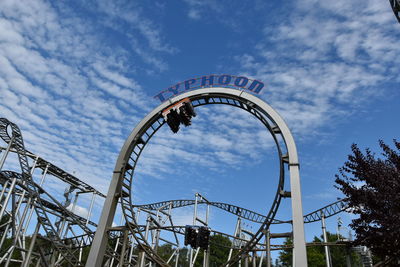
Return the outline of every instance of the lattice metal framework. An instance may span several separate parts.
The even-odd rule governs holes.
[[[14,251],[20,251],[22,255],[21,265],[27,266],[28,262],[36,262],[43,266],[52,265],[56,266],[67,263],[77,266],[82,266],[82,249],[89,246],[93,245],[94,230],[87,226],[97,227],[96,224],[71,212],[40,186],[31,179],[35,169],[42,169],[43,177],[47,174],[53,175],[83,193],[91,192],[100,196],[104,196],[92,187],[47,161],[25,150],[21,134],[17,126],[5,119],[0,119],[0,137],[8,144],[7,148],[0,148],[3,152],[1,162],[1,167],[8,152],[15,152],[18,156],[22,172],[4,171],[0,172],[0,184],[1,188],[0,203],[0,217],[9,218],[6,222],[0,225],[0,231],[6,233],[0,240],[0,249],[8,233],[13,231],[13,242],[0,257],[0,262],[7,266],[12,262],[17,262],[12,256]],[[174,225],[170,210],[192,205],[205,205],[215,207],[237,216],[239,223],[241,219],[261,224],[260,231],[253,233],[240,228],[232,235],[212,230],[213,235],[217,234],[229,238],[232,242],[231,251],[237,250],[242,248],[241,253],[237,254],[236,259],[247,258],[250,252],[255,256],[256,251],[267,252],[266,245],[260,241],[265,229],[269,229],[269,224],[292,223],[291,221],[274,220],[274,205],[270,212],[271,218],[244,208],[226,203],[208,201],[203,196],[195,200],[174,200],[142,205],[132,205],[131,210],[126,211],[125,205],[125,220],[131,214],[138,216],[141,211],[147,214],[147,225],[139,225],[132,221],[123,226],[111,228],[107,231],[109,243],[105,253],[106,257],[105,264],[111,266],[123,264],[127,266],[141,265],[145,262],[139,258],[146,258],[158,263],[157,254],[158,241],[162,240],[161,232],[172,232],[176,241],[172,243],[176,248],[169,259],[161,264],[167,266],[175,257],[175,264],[179,260],[179,243],[177,235],[183,235],[185,231],[183,226]],[[289,163],[287,151],[279,146],[279,130],[270,120],[266,119],[251,106],[238,101],[216,97],[207,97],[205,101],[199,100],[193,104],[197,107],[207,104],[224,104],[237,106],[250,112],[258,118],[272,133],[277,144],[281,161],[282,168]],[[33,210],[36,214],[38,222],[34,235],[51,244],[50,251],[39,250],[39,254],[33,252],[31,247],[27,248],[23,243]],[[322,213],[325,218],[332,216],[345,209],[343,201],[338,201],[304,216],[304,222],[308,223],[321,220]],[[164,123],[156,119],[157,127],[151,126],[153,133],[143,132],[147,139],[140,138],[138,143],[143,147]],[[277,203],[276,210],[283,193],[284,174],[282,170],[276,198]],[[22,216],[16,216],[8,210],[10,198],[15,198],[13,210],[21,211]],[[133,177],[133,166],[128,162],[125,167],[129,173]],[[135,257],[134,250],[141,246],[143,252]],[[74,233],[72,227],[79,228],[82,234]],[[37,235],[40,229],[44,230],[45,236]],[[228,260],[236,261],[234,256],[231,252]],[[123,196],[128,194],[122,186],[121,191]],[[140,153],[133,149],[132,153],[139,157]],[[66,236],[69,227],[73,233]],[[31,167],[28,163],[28,157],[33,162]],[[67,230],[60,230],[60,225]]]
[[[28,266],[34,262],[43,266],[51,265],[58,266],[67,263],[76,266],[83,266],[82,257],[82,248],[84,243],[91,243],[95,232],[88,226],[97,227],[95,223],[91,222],[89,217],[83,218],[73,213],[45,190],[42,185],[47,174],[56,177],[65,182],[78,193],[93,193],[93,199],[95,194],[102,196],[100,192],[54,165],[29,152],[25,148],[21,132],[18,126],[4,118],[0,118],[0,138],[7,144],[7,148],[2,149],[0,164],[0,170],[2,169],[9,153],[16,152],[21,169],[21,173],[10,171],[0,171],[0,221],[4,222],[0,227],[2,235],[0,239],[0,263],[7,267],[13,262],[18,262],[23,266]],[[46,251],[40,250],[39,254],[33,251],[37,238],[44,239],[48,245]],[[32,177],[36,169],[41,169],[43,173],[40,184],[35,183]],[[35,229],[30,238],[30,245],[25,241],[29,231],[33,226]],[[86,240],[78,240],[76,234],[81,232]],[[10,244],[6,246],[6,240],[11,240]],[[28,163],[31,158],[32,164]]]
[[[230,213],[238,216],[247,220],[258,223],[263,223],[267,218],[263,215],[253,211],[230,204],[219,202],[209,202],[202,200],[196,203],[200,205],[203,204],[207,204],[218,208],[226,211]],[[195,205],[195,200],[172,200],[166,201],[156,203],[140,205],[133,205],[137,208],[141,209],[156,210],[162,207],[166,207],[167,205],[171,205],[173,209],[182,207]],[[282,223],[284,222],[273,219],[272,224]]]
[[[198,201],[198,204],[207,204],[218,208],[226,211],[241,218],[254,222],[258,223],[262,223],[266,220],[266,216],[250,210],[230,204],[218,202],[210,202],[202,200],[203,201]],[[346,205],[343,200],[339,200],[320,209],[314,211],[305,215],[304,216],[304,223],[310,223],[322,220],[321,219],[322,213],[326,219],[346,210]],[[164,207],[165,209],[169,204],[173,208],[179,208],[187,206],[191,206],[195,204],[195,200],[169,200],[171,201],[166,201],[148,204],[138,205],[133,205],[140,209],[156,210]],[[271,224],[275,224],[292,223],[292,220],[281,220],[273,219]]]
[[[9,152],[17,153],[22,172],[0,171],[0,217],[5,218],[0,225],[0,232],[5,233],[0,239],[0,249],[5,252],[0,254],[0,264],[7,266],[13,262],[20,262],[23,267],[33,263],[43,266],[60,266],[66,263],[76,266],[83,266],[82,253],[84,247],[93,246],[94,230],[98,226],[87,218],[81,217],[73,213],[51,195],[45,191],[41,185],[34,182],[32,178],[35,168],[42,171],[42,182],[46,174],[51,174],[81,193],[89,193],[104,196],[94,188],[58,167],[24,149],[22,134],[17,126],[5,119],[0,119],[0,137],[9,145],[5,148],[1,148],[0,170]],[[144,266],[145,259],[150,260],[149,264],[156,263],[167,267],[173,262],[178,263],[180,243],[177,236],[185,234],[185,226],[174,225],[171,210],[189,206],[205,205],[217,208],[232,214],[238,218],[238,227],[233,235],[211,230],[212,235],[222,235],[232,241],[227,265],[240,259],[256,261],[257,252],[262,252],[261,258],[272,250],[281,249],[281,245],[267,245],[260,240],[271,224],[293,223],[293,220],[286,221],[274,219],[275,214],[284,193],[284,167],[290,166],[290,161],[279,129],[271,118],[265,118],[250,102],[244,103],[234,99],[206,95],[192,101],[195,107],[210,104],[223,104],[235,106],[246,110],[254,115],[270,130],[277,145],[281,162],[281,175],[275,201],[267,216],[232,204],[209,201],[201,196],[195,200],[174,200],[142,205],[122,206],[125,218],[136,217],[121,226],[108,228],[106,232],[108,243],[105,250],[103,263],[109,266]],[[140,136],[136,145],[141,147],[140,151],[133,149],[128,162],[124,165],[125,173],[120,195],[123,205],[125,197],[129,200],[131,192],[126,190],[133,179],[133,170],[143,147],[165,122],[157,118]],[[336,214],[346,209],[344,202],[340,200],[304,216],[304,223],[311,223]],[[37,237],[52,245],[46,249],[39,248],[39,253],[33,252],[33,246],[26,247],[25,240],[33,212],[37,213],[37,222],[31,244],[35,244]],[[167,261],[160,259],[157,254],[157,248],[160,241],[172,244],[175,248]],[[261,224],[259,231],[254,233],[240,227],[241,219]],[[147,215],[146,225],[139,225],[135,221],[141,212]],[[3,246],[8,233],[12,233],[12,245]],[[164,232],[170,232],[175,240],[169,241],[162,237]],[[22,256],[22,261],[12,257],[18,250]],[[191,254],[191,262],[196,260],[198,249],[195,254]],[[195,215],[198,222],[205,223]],[[39,234],[40,228],[45,235]],[[138,248],[142,251],[135,255]],[[236,256],[233,251],[240,251]],[[28,159],[33,162],[30,166]],[[136,155],[135,161],[131,158]]]

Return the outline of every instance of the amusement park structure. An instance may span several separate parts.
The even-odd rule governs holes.
[[[141,230],[136,217],[138,212],[132,200],[132,186],[134,178],[134,172],[139,158],[146,145],[160,128],[165,124],[166,120],[163,116],[170,108],[172,114],[180,112],[181,107],[176,105],[186,100],[190,102],[190,106],[196,108],[207,105],[227,105],[245,110],[257,118],[271,134],[275,142],[279,156],[280,173],[278,186],[275,197],[271,207],[259,229],[251,238],[232,258],[227,261],[226,265],[232,264],[240,260],[259,243],[266,233],[275,216],[282,198],[288,195],[292,200],[292,213],[294,266],[307,266],[303,221],[302,205],[300,188],[299,165],[295,143],[288,127],[275,110],[263,101],[251,94],[241,90],[219,87],[210,87],[187,92],[169,99],[149,113],[136,127],[126,141],[118,158],[101,217],[89,256],[87,266],[100,266],[103,261],[103,257],[108,241],[107,229],[111,227],[118,201],[120,203],[127,223],[127,229],[134,238],[148,260],[163,266],[170,266],[156,252],[148,234],[149,223],[145,228],[145,232]],[[174,132],[177,128],[173,119],[167,117],[167,123]],[[290,178],[291,193],[285,192],[284,183]],[[139,261],[146,261],[145,257],[140,257]],[[289,178],[286,174],[285,169],[289,170]],[[178,111],[173,110],[178,107]]]
[[[202,266],[209,266],[211,237],[219,235],[231,240],[223,266],[243,265],[262,266],[271,266],[271,250],[293,248],[293,267],[307,266],[306,245],[304,234],[304,224],[321,221],[325,241],[319,245],[325,246],[327,266],[332,266],[329,254],[329,244],[326,235],[325,219],[345,210],[344,202],[340,200],[327,206],[303,216],[300,187],[299,165],[295,143],[289,129],[281,117],[266,103],[250,93],[230,87],[209,86],[204,88],[185,92],[168,99],[146,116],[134,129],[121,150],[107,196],[74,176],[26,149],[21,132],[17,125],[4,118],[0,119],[0,136],[5,144],[1,149],[0,162],[0,266],[97,266],[179,266],[179,258],[185,258],[191,267],[198,263],[201,253],[203,259]],[[139,205],[133,202],[134,172],[141,153],[150,140],[163,125],[168,125],[174,132],[179,131],[179,124],[190,125],[196,110],[204,105],[227,105],[247,111],[261,122],[270,133],[276,145],[279,158],[279,170],[278,185],[272,205],[266,215],[232,204],[212,201],[197,192],[194,199],[174,200]],[[230,233],[214,230],[209,219],[210,209],[217,209],[231,215],[237,226]],[[66,187],[63,201],[46,191],[43,185],[48,178],[62,181]],[[190,207],[194,212],[192,225],[178,225],[173,210]],[[276,214],[283,198],[291,198],[292,218],[287,220],[275,219]],[[75,210],[78,197],[83,194],[91,195],[87,215],[82,217]],[[99,223],[91,220],[93,206],[96,198],[105,201]],[[271,231],[271,225],[288,224],[292,231],[285,233],[275,233]],[[274,244],[275,240],[286,237],[293,238],[293,245],[289,247],[282,244]],[[159,248],[167,243],[172,249],[169,255],[159,255]],[[190,247],[188,254],[181,254],[183,245]],[[115,216],[118,208],[123,214],[120,220]],[[245,224],[253,224],[255,230],[247,229]],[[5,170],[6,162],[15,170]],[[203,207],[206,213],[198,212]],[[118,226],[112,222],[120,221]]]

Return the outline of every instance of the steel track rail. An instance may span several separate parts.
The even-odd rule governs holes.
[[[262,223],[266,220],[266,216],[250,210],[241,207],[226,203],[218,202],[209,202],[202,199],[197,201],[197,204],[207,204],[211,206],[215,207],[242,218],[256,223]],[[169,200],[171,201],[166,201],[148,204],[138,205],[134,205],[135,208],[153,210],[157,210],[163,207],[163,209],[169,209],[170,204],[172,209],[179,208],[187,206],[191,206],[195,204],[195,200]],[[282,221],[273,219],[271,224],[285,223],[287,221]]]
[[[218,202],[210,202],[203,200],[199,200],[196,204],[207,204],[221,209],[238,216],[244,219],[257,223],[263,223],[267,217],[253,211],[230,204]],[[323,214],[325,218],[328,218],[346,210],[347,207],[344,200],[341,199],[324,207],[304,215],[304,223],[312,223],[321,220],[321,214]],[[171,205],[172,209],[179,208],[187,206],[191,206],[195,204],[195,200],[168,200],[170,201],[165,201],[148,204],[134,205],[135,208],[151,210],[157,210],[163,207],[163,209],[167,209],[170,207],[167,205]],[[275,224],[292,223],[292,220],[280,220],[274,219],[271,224]]]
[[[105,195],[93,187],[86,183],[82,181],[78,178],[62,169],[48,161],[31,152],[26,149],[26,156],[33,160],[37,160],[36,168],[40,169],[43,171],[45,171],[47,167],[47,173],[52,175],[64,182],[80,190],[80,192],[89,193],[93,193],[104,198],[106,197]],[[11,149],[10,152],[19,153],[15,149]],[[0,146],[0,151],[7,149]]]
[[[120,152],[116,163],[99,224],[88,259],[87,267],[100,267],[108,240],[107,232],[111,229],[117,206],[120,203],[127,226],[142,252],[146,255],[146,259],[163,267],[168,265],[151,247],[149,241],[138,228],[136,208],[134,208],[132,188],[136,177],[134,173],[139,159],[146,145],[158,130],[166,123],[162,115],[164,111],[183,100],[190,100],[194,108],[206,105],[219,104],[228,105],[245,110],[257,118],[266,128],[270,133],[276,145],[279,159],[279,165],[278,186],[275,197],[263,223],[252,237],[230,261],[226,262],[223,266],[230,266],[242,259],[265,235],[277,212],[282,197],[291,197],[294,252],[297,256],[294,263],[297,266],[307,266],[306,256],[300,184],[299,164],[297,151],[293,136],[281,116],[269,105],[255,96],[244,91],[220,87],[208,87],[186,92],[169,99],[150,112],[133,130],[125,142]],[[285,169],[289,169],[287,177],[290,181],[290,192],[284,191]]]
[[[220,104],[233,106],[239,108],[248,112],[261,121],[271,134],[275,142],[277,148],[280,161],[280,171],[278,187],[271,208],[261,226],[251,240],[249,240],[239,253],[234,256],[228,264],[232,264],[238,261],[259,242],[263,235],[265,229],[268,229],[274,218],[279,206],[281,200],[284,187],[284,166],[289,163],[287,156],[282,133],[277,125],[268,114],[263,113],[255,104],[244,100],[238,96],[222,94],[214,94],[211,96],[207,94],[193,96],[190,99],[194,108],[205,105]],[[161,266],[169,266],[153,250],[141,232],[135,231],[136,220],[135,219],[135,213],[133,209],[133,202],[131,196],[131,190],[133,182],[134,172],[136,166],[139,158],[145,147],[155,133],[162,127],[165,122],[160,112],[145,124],[141,129],[132,145],[129,159],[126,163],[122,172],[122,180],[120,197],[120,201],[125,218],[127,222],[133,222],[128,225],[138,243],[146,253],[148,257]]]
[[[36,183],[34,183],[38,190],[38,191],[42,193],[38,196],[43,205],[47,212],[50,212],[57,217],[65,219],[73,223],[78,219],[83,225],[88,220],[76,214],[71,212],[67,213],[68,210],[59,202],[55,203],[47,200],[42,197],[42,195],[47,196],[51,201],[56,199],[50,195],[44,188],[40,186]],[[26,202],[28,199],[33,197],[28,190],[28,188],[23,184],[21,174],[11,171],[2,171],[0,174],[0,180],[12,180],[13,178],[17,178],[17,185],[23,190],[17,189],[19,188],[14,189],[16,193],[22,194],[25,191],[27,191]],[[93,226],[97,228],[97,224],[92,221],[90,221],[87,223]],[[89,231],[92,233],[93,235],[93,231]]]

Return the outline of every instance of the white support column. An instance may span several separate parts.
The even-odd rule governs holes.
[[[7,146],[7,147],[0,160],[0,171],[2,170],[6,159],[11,148],[13,144],[13,142],[15,138],[16,137],[12,136],[11,140]]]
[[[307,267],[307,258],[305,242],[304,224],[302,204],[301,197],[301,192],[299,170],[299,166],[290,164],[289,168],[290,170],[290,184],[291,190],[292,210],[293,232],[293,246],[294,244],[293,253],[293,267]]]
[[[266,255],[267,267],[271,267],[271,249],[270,240],[271,238],[270,231],[268,228],[266,236]]]
[[[325,216],[322,210],[321,212],[321,221],[322,225],[323,239],[324,244],[325,242],[324,249],[325,251],[326,267],[331,267],[332,265],[331,257],[330,252],[329,246],[326,244],[328,241],[326,229]]]

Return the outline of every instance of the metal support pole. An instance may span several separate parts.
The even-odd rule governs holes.
[[[241,222],[241,218],[239,216],[237,219],[236,227],[235,225],[234,237],[238,237],[236,236],[238,235]],[[233,253],[233,248],[231,248],[228,255],[228,262],[231,258]],[[232,246],[234,245],[233,243]]]
[[[322,226],[323,238],[323,242],[325,243],[324,247],[325,253],[326,265],[327,267],[331,267],[332,265],[331,257],[330,252],[330,250],[327,244],[326,244],[328,241],[326,229],[325,218],[325,216],[322,210],[321,213],[321,220]]]
[[[271,247],[270,242],[271,236],[269,228],[267,231],[266,240],[266,255],[267,267],[271,267]]]
[[[299,169],[299,165],[296,158],[294,163],[290,162],[289,164],[290,176],[291,198],[292,202],[292,210],[293,232],[293,267],[308,267],[307,258],[305,242],[304,225],[303,213],[301,195],[301,190]],[[295,150],[294,140],[291,148]],[[290,144],[288,144],[289,148],[290,150]],[[296,155],[297,158],[297,152]]]
[[[179,257],[180,251],[178,246],[176,255],[175,260],[175,267],[178,267]]]
[[[193,225],[196,225],[197,213],[198,197],[198,193],[195,194],[195,199],[194,212],[193,221]]]
[[[12,250],[14,246],[12,244],[9,249],[5,252],[2,258],[0,258],[0,264],[4,261],[7,256],[8,255],[9,255]]]
[[[86,267],[101,267],[106,249],[108,240],[108,229],[112,224],[118,202],[120,197],[121,185],[120,172],[121,174],[122,169],[114,170],[113,178],[110,184],[106,199],[104,203],[103,208],[98,225],[87,260]]]
[[[209,265],[209,248],[208,250],[204,250],[203,261],[203,267],[208,267]]]
[[[257,255],[255,251],[253,251],[252,263],[252,267],[257,267]]]
[[[116,254],[118,249],[119,243],[119,241],[120,237],[118,237],[116,241],[116,243],[114,249],[114,254]],[[110,260],[109,267],[113,267],[115,259],[114,255]]]
[[[10,256],[7,261],[5,266],[7,267],[9,264],[18,240],[19,240],[21,232],[23,232],[23,226],[29,209],[33,200],[30,196],[26,202],[26,204],[21,217],[19,220],[19,222],[18,226],[16,230],[14,229],[15,225],[15,220],[16,219],[12,218],[13,236],[13,244],[12,249],[10,253]],[[15,207],[15,199],[14,201],[15,194],[11,193],[12,192],[10,189],[8,196],[12,195],[13,199],[13,204],[12,202],[13,208],[13,216],[19,213],[26,195],[27,191],[24,190],[20,196],[18,202],[17,207]],[[36,157],[35,161],[31,170],[31,174],[32,174],[35,168],[37,161],[38,157]],[[15,179],[14,177],[12,185],[14,189],[15,188],[16,178]],[[24,259],[25,257],[25,251],[24,253],[23,249],[21,254]],[[24,244],[20,244],[21,247]],[[8,201],[7,198],[6,201]]]
[[[126,228],[124,231],[123,242],[120,258],[119,267],[123,267],[124,266],[125,258],[125,254],[128,241],[128,231]]]
[[[196,252],[194,255],[192,264],[194,267],[194,262],[196,261],[198,254],[200,250],[200,248],[198,248],[195,250]]]
[[[57,256],[58,258],[58,254],[57,250],[53,249],[52,252],[51,258],[50,260],[50,264],[49,266],[51,267],[55,267]]]
[[[351,251],[349,247],[347,247],[346,250],[346,266],[348,267],[352,267],[351,258]]]
[[[25,234],[30,222],[31,217],[31,213],[29,213],[27,218],[27,222],[21,221],[20,222],[22,225],[22,229],[21,227],[22,233],[22,246],[24,250],[26,247],[26,242],[25,237],[26,239],[26,234]],[[36,168],[37,162],[38,162],[39,156],[36,156],[34,161],[32,165],[30,173],[33,180],[33,175]],[[34,202],[33,200],[33,205],[26,208],[31,209],[27,212],[33,212],[33,208]],[[25,251],[22,251],[22,256],[24,260],[25,258]],[[25,227],[24,225],[25,222]]]
[[[133,258],[134,248],[135,248],[133,244],[134,244],[134,238],[132,237],[130,237],[130,242],[131,242],[128,261],[128,266],[131,266],[132,258]]]
[[[27,221],[24,228],[23,235],[25,236],[27,229],[29,225],[34,211],[33,206],[30,209]],[[41,188],[45,180],[45,176],[46,177],[49,165],[50,164],[47,164],[45,169],[42,175],[40,183],[39,184]],[[36,161],[37,163],[37,158]],[[36,166],[36,163],[35,164]]]
[[[0,211],[0,220],[1,220],[4,214],[6,208],[8,204],[10,198],[13,193],[12,193],[15,187],[16,182],[17,178],[15,176],[12,180],[12,181],[7,194],[5,199],[2,205],[3,205],[1,210]]]
[[[15,230],[16,232],[16,224],[17,216],[16,203],[15,194],[12,194],[11,197],[11,215],[12,233],[12,239],[14,239],[16,235]],[[18,211],[19,213],[19,210]]]
[[[120,238],[118,235],[114,249],[114,254],[116,254],[118,249],[119,244],[119,240]],[[114,255],[110,260],[109,267],[113,267],[115,259]],[[123,225],[122,224],[124,217],[122,213],[119,225]],[[131,248],[131,252],[133,249],[133,245]]]
[[[204,251],[203,265],[204,267],[208,267],[209,266],[210,250],[210,246],[208,243],[208,247],[207,250]],[[207,201],[206,218],[206,226],[208,226],[209,216],[210,205],[209,205]]]
[[[264,256],[266,259],[267,260],[266,252],[267,248],[267,237],[265,234],[265,249],[266,247],[265,251],[262,251],[260,258],[259,264],[258,267],[262,267],[263,265]]]
[[[198,197],[198,193],[196,193],[195,196],[194,212],[193,221],[193,225],[196,225],[197,217],[197,213]],[[193,267],[194,265],[194,261],[196,258],[196,256],[195,258],[193,254],[193,250],[194,249],[190,248],[190,256],[189,267]],[[196,254],[197,256],[197,253]]]
[[[7,236],[7,234],[9,230],[9,228],[11,224],[9,223],[7,223],[6,227],[3,233],[3,236],[1,237],[0,244],[0,248],[2,248],[4,242]]]
[[[15,235],[11,252],[10,251],[10,256],[7,261],[5,267],[7,267],[9,264],[13,253],[15,249],[17,243],[17,239],[18,239],[22,229],[23,224],[27,215],[29,207],[31,204],[33,199],[31,198],[29,198],[23,211],[23,213],[20,219],[20,223],[19,223],[17,228],[15,232]],[[23,191],[18,202],[18,204],[16,210],[19,211],[21,207],[23,201],[25,197],[26,191]]]
[[[144,267],[145,254],[146,253],[142,251],[142,252],[139,253],[138,258],[139,256],[138,262],[138,266],[140,267]],[[148,235],[151,221],[150,217],[148,217],[147,220],[145,232],[145,240],[149,239],[148,238]]]
[[[88,214],[87,218],[86,223],[85,225],[87,226],[90,220],[90,219],[92,212],[93,207],[95,198],[96,196],[96,195],[93,191],[93,193],[90,205]]]
[[[2,190],[0,194],[0,203],[3,198],[3,196],[4,196],[9,183],[9,179],[8,181],[7,179],[3,185]]]
[[[95,196],[96,196],[94,192],[93,192],[90,205],[86,221],[85,226],[87,226],[90,220],[91,215],[94,202],[95,198]],[[82,260],[83,250],[83,249],[82,245],[84,241],[83,240],[84,236],[81,241],[81,245],[79,253],[79,258],[78,258],[80,262]]]
[[[2,156],[1,160],[0,161],[0,171],[2,170],[6,159],[12,146],[13,142],[15,138],[13,135],[5,151]]]
[[[23,263],[23,267],[29,267],[31,261],[31,257],[33,249],[34,248],[37,236],[40,226],[40,225],[41,224],[37,223],[34,233],[31,239],[31,242],[29,247],[28,254],[27,254],[25,259]]]
[[[76,191],[74,200],[73,205],[71,211],[73,213],[75,213],[75,209],[76,207],[77,201],[79,194],[79,192],[77,192]],[[69,222],[66,224],[66,228],[63,236],[65,237],[63,238],[66,238],[68,233],[70,223]],[[65,230],[63,228],[65,227],[64,222],[60,230],[60,236],[62,236],[62,232]]]

